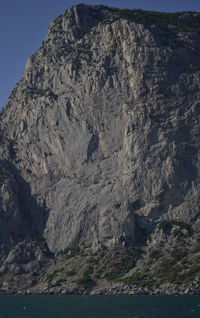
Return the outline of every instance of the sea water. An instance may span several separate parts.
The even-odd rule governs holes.
[[[0,318],[84,318],[157,318],[188,318],[192,317],[196,318],[200,318],[200,296],[0,296]]]

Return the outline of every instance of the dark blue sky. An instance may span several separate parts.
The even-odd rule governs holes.
[[[180,11],[200,11],[200,0],[106,0],[73,1],[69,0],[0,0],[0,84],[0,109],[4,106],[10,92],[22,75],[25,64],[29,56],[41,46],[41,43],[47,34],[49,22],[56,17],[69,7],[75,4],[81,3],[96,4],[102,4],[122,8],[139,8],[148,10],[165,11],[169,12]]]

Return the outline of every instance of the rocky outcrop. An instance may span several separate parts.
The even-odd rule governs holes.
[[[164,26],[158,24],[159,14],[148,21],[148,15],[136,10],[131,12],[122,11],[99,6],[78,5],[71,8],[51,23],[48,34],[41,48],[29,58],[22,78],[11,94],[1,116],[1,188],[0,192],[1,204],[1,226],[0,239],[2,260],[22,240],[33,240],[36,236],[55,254],[69,248],[78,247],[82,248],[89,247],[94,251],[117,246],[131,246],[140,242],[155,230],[157,225],[165,220],[172,220],[186,224],[194,230],[199,230],[199,190],[199,163],[200,67],[200,34],[192,31],[192,24],[198,32],[200,16],[196,13],[178,14],[172,26],[170,14],[165,16],[171,21]],[[177,29],[180,24],[183,30]]]

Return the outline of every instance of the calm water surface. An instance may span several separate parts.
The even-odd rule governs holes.
[[[188,318],[192,317],[196,318],[200,318],[200,296],[0,296],[0,318],[84,318],[157,318]]]

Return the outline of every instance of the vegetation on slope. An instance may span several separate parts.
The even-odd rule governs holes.
[[[200,14],[193,12],[183,12],[169,13],[161,12],[149,11],[138,9],[132,9],[134,10],[126,9],[122,9],[112,8],[101,5],[97,7],[105,10],[109,10],[111,14],[109,18],[105,20],[107,23],[111,23],[122,18],[124,18],[146,26],[146,27],[154,25],[163,29],[170,29],[175,32],[200,32]]]

